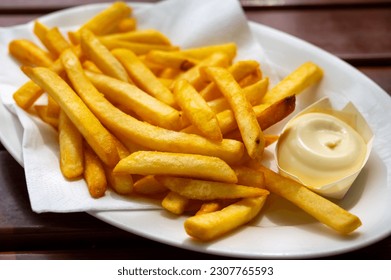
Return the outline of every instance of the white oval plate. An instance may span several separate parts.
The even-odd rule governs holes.
[[[284,33],[257,23],[249,22],[254,35],[266,52],[271,63],[280,75],[285,75],[304,62],[310,60],[324,68],[325,76],[315,93],[310,96],[303,94],[298,101],[298,110],[324,96],[328,96],[338,105],[342,106],[349,101],[353,102],[367,120],[375,135],[374,147],[367,164],[344,199],[336,202],[341,206],[359,216],[364,224],[353,235],[345,237],[338,235],[295,207],[282,200],[272,196],[258,220],[223,238],[210,243],[199,243],[189,238],[183,228],[184,217],[177,217],[158,210],[89,212],[95,217],[124,230],[166,244],[200,252],[232,257],[281,259],[290,258],[311,258],[329,256],[352,251],[375,243],[391,234],[391,185],[390,181],[391,159],[391,121],[391,98],[380,87],[354,68],[332,55],[306,42]],[[21,146],[23,129],[16,117],[0,103],[0,139],[4,146],[19,163],[23,165]],[[42,22],[52,26],[65,23],[67,19],[72,19],[72,25],[76,25],[84,21],[103,6],[99,4],[78,7],[54,13],[41,18]],[[27,31],[31,24],[16,27]],[[132,6],[141,8],[146,5],[132,3]]]

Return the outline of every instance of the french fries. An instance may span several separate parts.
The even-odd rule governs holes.
[[[100,42],[92,32],[86,29],[81,31],[81,47],[83,51],[90,60],[95,63],[100,70],[104,73],[108,75],[116,78],[123,81],[127,82],[129,81],[129,77],[126,71],[119,61],[115,58],[105,46],[100,43]]]
[[[251,158],[261,158],[263,153],[265,143],[262,130],[256,118],[256,116],[251,105],[246,98],[241,88],[230,73],[226,69],[217,67],[208,67],[204,70],[211,80],[214,81],[226,98],[234,114],[245,145],[248,153]]]
[[[143,120],[161,127],[169,129],[176,130],[181,127],[181,116],[180,112],[146,93],[144,91],[133,85],[101,74],[94,73],[90,71],[84,71],[89,79],[100,92],[103,93],[108,100],[115,104],[121,104],[123,108],[133,111]]]
[[[159,174],[207,179],[217,181],[233,183],[237,182],[237,178],[235,172],[221,159],[214,157],[191,154],[161,152],[153,151],[141,151],[133,153],[119,162],[114,169],[114,172],[119,173],[123,173],[147,175],[155,175]]]
[[[83,138],[78,130],[68,117],[65,112],[61,110],[59,120],[59,137],[60,159],[60,166],[62,174],[68,179],[73,179],[77,178],[82,175],[84,171]]]
[[[204,241],[209,241],[217,238],[227,233],[252,220],[261,210],[266,200],[267,195],[263,195],[257,197],[249,198],[245,198],[224,208],[221,210],[199,215],[192,216],[185,221],[184,226],[187,233],[194,238]]]
[[[175,106],[175,102],[174,97],[170,90],[162,84],[157,78],[140,60],[132,51],[124,49],[116,49],[112,51],[113,54],[123,65],[136,85],[159,100],[171,106]]]
[[[277,140],[279,135],[262,134],[264,130],[284,119],[294,111],[298,94],[319,81],[323,75],[322,68],[311,62],[304,63],[274,86],[269,89],[269,77],[265,76],[256,60],[236,60],[237,47],[235,43],[228,43],[184,49],[172,44],[164,34],[154,29],[139,30],[131,8],[123,2],[115,2],[76,30],[68,33],[70,41],[63,37],[59,27],[49,27],[36,20],[33,32],[47,49],[40,48],[31,41],[22,39],[11,41],[8,52],[22,65],[22,70],[30,79],[14,93],[15,102],[26,111],[33,106],[40,117],[59,132],[59,165],[64,178],[72,180],[85,178],[91,198],[103,197],[108,189],[131,198],[133,194],[159,199],[163,209],[177,215],[189,215],[184,224],[185,230],[190,237],[203,241],[214,240],[252,221],[261,212],[269,193],[274,193],[292,202],[327,226],[342,234],[350,234],[362,224],[359,218],[296,182],[281,176],[261,164],[265,147]],[[43,94],[48,94],[48,103],[44,105],[34,103]]]
[[[269,191],[257,187],[253,187],[241,185],[230,183],[202,180],[187,178],[164,176],[156,176],[156,179],[165,187],[181,195],[190,199],[206,200],[227,199],[232,199],[250,197],[256,197],[270,194]]]
[[[283,197],[290,201],[326,225],[343,234],[348,234],[352,232],[360,226],[361,226],[361,222],[359,218],[326,199],[315,193],[299,183],[288,178],[286,178],[276,173],[269,169],[260,166],[259,170],[264,173],[266,186],[271,192]]]
[[[204,135],[212,140],[220,142],[222,141],[222,135],[217,118],[215,114],[206,102],[193,87],[188,81],[184,80],[179,80],[174,83],[173,88],[173,92],[179,105],[182,109],[184,114],[197,129]]]
[[[24,65],[33,66],[49,66],[53,64],[53,59],[50,54],[39,47],[31,41],[23,39],[17,39],[19,40],[14,40],[10,42],[9,47],[9,53],[16,59]]]
[[[111,135],[91,112],[85,104],[76,94],[67,83],[63,80],[54,72],[46,68],[33,68],[23,67],[23,71],[27,75],[36,83],[53,97],[76,126],[98,156],[109,166],[114,166],[119,160],[117,151]]]

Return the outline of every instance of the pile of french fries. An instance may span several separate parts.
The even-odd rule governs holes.
[[[122,2],[115,2],[76,30],[64,35],[58,27],[49,27],[36,20],[33,31],[43,46],[24,39],[13,40],[9,45],[9,53],[22,64],[21,69],[31,79],[14,93],[14,100],[23,109],[38,116],[58,131],[59,147],[59,166],[64,177],[69,180],[84,179],[93,198],[103,197],[108,188],[122,195],[136,194],[161,199],[161,206],[171,213],[188,215],[184,225],[186,232],[194,238],[205,241],[216,239],[249,222],[259,214],[269,194],[274,193],[292,202],[326,225],[343,234],[349,234],[361,225],[359,218],[296,182],[283,177],[260,164],[265,148],[279,137],[265,134],[266,129],[289,115],[295,109],[296,95],[320,80],[323,74],[321,69],[312,62],[304,63],[273,87],[269,86],[268,77],[263,77],[259,63],[254,60],[235,60],[237,49],[235,43],[229,43],[186,49],[173,45],[165,35],[155,29],[137,30],[137,19],[133,16],[131,7]],[[42,94],[47,95],[47,105],[35,105]]]

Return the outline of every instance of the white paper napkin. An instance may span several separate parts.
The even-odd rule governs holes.
[[[1,29],[0,43],[1,49],[0,57],[2,64],[0,71],[1,99],[8,109],[18,117],[24,129],[23,140],[23,159],[29,196],[33,212],[68,212],[87,211],[153,209],[160,208],[160,206],[145,199],[120,196],[108,190],[103,198],[95,199],[90,197],[84,180],[70,181],[65,180],[60,171],[57,132],[48,125],[17,107],[12,98],[13,92],[27,79],[19,69],[18,65],[7,53],[9,41],[16,38],[23,38],[32,39],[37,42],[32,33],[32,24],[10,28]],[[234,42],[238,45],[238,54],[237,59],[254,59],[260,62],[265,75],[274,78],[274,74],[270,69],[264,52],[252,36],[244,14],[238,0],[167,0],[146,8],[135,9],[134,13],[138,19],[139,29],[150,28],[157,29],[169,37],[173,44],[186,48],[207,45]],[[91,14],[91,9],[97,12],[106,6],[98,5],[99,6],[82,7],[67,13],[71,16],[73,12],[78,14],[77,21],[81,22],[87,20]],[[85,9],[87,17],[83,18],[83,9]],[[74,18],[69,16],[68,21]],[[69,21],[65,24],[69,27]]]

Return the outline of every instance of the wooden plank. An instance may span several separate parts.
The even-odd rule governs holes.
[[[383,6],[391,4],[391,0],[239,0],[243,7],[260,7],[265,8],[272,7],[276,8],[319,7],[328,7],[332,6],[337,7],[342,7],[354,5],[355,6]],[[44,9],[49,10],[56,10],[79,5],[98,3],[105,3],[109,1],[105,0],[70,0],[56,1],[34,0],[26,1],[28,0],[2,0],[0,3],[0,10],[19,10],[23,11],[32,10],[40,10]],[[130,2],[140,2],[151,3],[158,2],[158,0],[138,0],[136,1],[127,1]]]
[[[318,7],[316,8],[325,7],[340,7],[362,6],[360,7],[369,6],[385,6],[391,4],[391,0],[240,0],[243,7],[248,8],[260,7],[265,8],[299,8]]]
[[[391,64],[391,41],[389,38],[389,30],[391,30],[391,19],[390,21],[391,8],[373,8],[369,9],[338,9],[282,10],[250,10],[246,11],[247,18],[252,21],[258,22],[285,32],[309,42],[322,48],[348,61],[355,61],[360,62],[365,58],[366,61],[373,60],[373,62],[379,61],[383,64]]]

